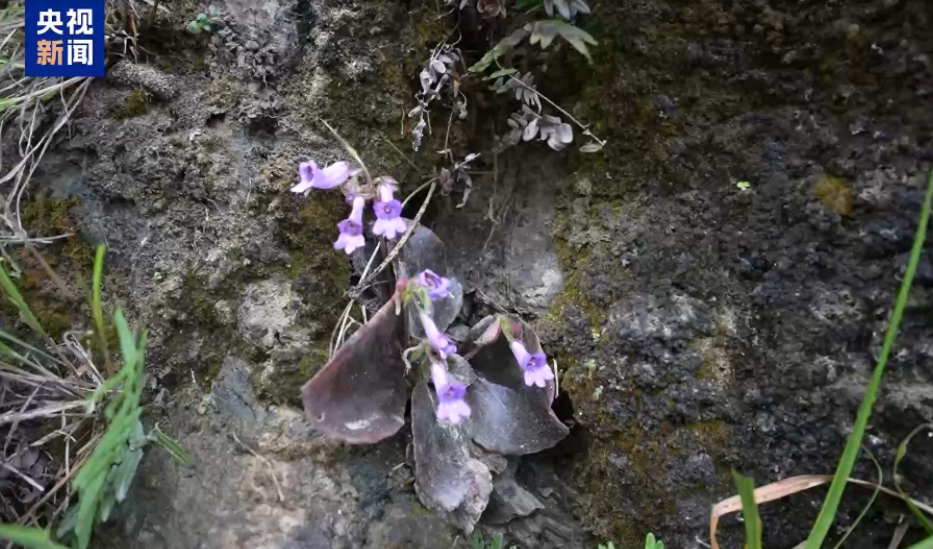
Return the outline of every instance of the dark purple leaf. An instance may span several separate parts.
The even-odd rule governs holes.
[[[445,331],[456,318],[459,314],[462,307],[463,299],[463,292],[462,287],[458,280],[454,278],[450,278],[449,296],[445,298],[432,301],[431,308],[431,316],[440,331]],[[409,332],[414,339],[423,339],[426,337],[420,322],[417,311],[413,308],[409,308]]]
[[[448,263],[446,250],[443,242],[438,238],[434,232],[420,224],[415,230],[399,254],[398,278],[412,278],[425,269],[429,269],[441,276],[453,277],[454,275]],[[413,221],[405,218],[406,224],[410,229]]]
[[[497,384],[485,378],[478,371],[478,376],[467,392],[467,401],[472,408],[473,440],[485,449],[505,455],[521,455],[535,453],[554,446],[569,434],[569,429],[554,415],[546,396],[540,388],[523,386],[519,389]]]
[[[476,378],[476,375],[468,361],[459,355],[455,354],[448,357],[447,364],[449,374],[457,381],[468,386],[474,382]]]
[[[432,230],[420,225],[413,233],[399,254],[398,274],[399,278],[413,278],[423,271],[429,269],[441,276],[450,278],[449,297],[432,302],[431,316],[440,331],[444,332],[459,314],[463,303],[463,287],[455,277],[448,263],[445,245]],[[410,314],[409,333],[416,339],[424,339],[424,333],[416,314]],[[413,221],[406,219],[406,225],[410,228]]]
[[[484,464],[470,456],[470,422],[464,422],[458,425],[437,421],[435,412],[437,401],[433,392],[423,380],[416,386],[412,395],[412,428],[415,464],[416,491],[424,505],[470,534],[487,505],[492,491],[492,475]]]
[[[390,299],[369,321],[354,334],[334,356],[302,389],[305,412],[312,426],[329,437],[356,444],[377,442],[394,434],[403,426],[406,400],[405,367],[401,357],[401,323],[395,312],[395,299]]]

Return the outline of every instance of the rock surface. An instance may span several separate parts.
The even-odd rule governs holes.
[[[147,451],[131,501],[98,540],[103,548],[450,548],[458,534],[418,504],[406,455],[408,426],[380,445],[352,449],[322,439],[301,417],[299,388],[326,362],[330,335],[360,268],[331,246],[336,226],[348,209],[335,193],[289,194],[299,160],[327,163],[347,156],[316,119],[324,116],[362,153],[374,174],[392,173],[410,193],[436,168],[447,137],[457,153],[482,152],[488,174],[474,176],[472,195],[438,192],[422,221],[441,237],[466,295],[467,317],[505,309],[536,318],[542,345],[561,371],[557,416],[576,422],[567,443],[519,462],[513,479],[544,507],[506,525],[483,525],[522,548],[594,548],[597,539],[637,548],[651,530],[671,548],[698,549],[706,537],[710,505],[733,493],[730,468],[752,475],[759,485],[797,474],[832,472],[877,356],[914,232],[933,149],[928,115],[933,107],[931,4],[920,0],[689,2],[590,0],[594,13],[579,23],[600,40],[591,66],[568,51],[552,52],[542,90],[609,141],[603,154],[557,153],[529,143],[487,160],[499,109],[482,108],[483,98],[470,98],[472,117],[445,136],[438,118],[421,155],[409,154],[407,118],[421,65],[451,28],[431,0],[308,0],[255,2],[219,1],[225,24],[215,35],[189,36],[179,30],[204,7],[186,1],[139,35],[150,65],[122,68],[92,85],[65,139],[47,152],[29,190],[50,190],[80,221],[80,239],[109,244],[105,294],[150,330],[148,414],[176,438],[198,463],[193,470],[177,467],[163,452]],[[915,426],[933,421],[933,356],[929,314],[933,271],[927,246],[866,443],[888,471],[898,442]],[[818,491],[761,507],[768,547],[793,547],[803,539],[818,509]],[[862,523],[856,547],[886,548],[902,508],[882,497]],[[930,439],[917,439],[900,469],[908,493],[931,502]],[[852,489],[837,524],[852,524],[867,494]],[[742,524],[733,519],[723,521],[723,544],[739,548]],[[538,506],[523,496],[509,503],[516,515]],[[862,460],[855,474],[872,479],[875,471]],[[148,99],[138,112],[127,107],[140,93]],[[417,195],[404,214],[412,218],[421,204]]]

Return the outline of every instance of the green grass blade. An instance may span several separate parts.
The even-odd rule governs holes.
[[[867,447],[863,447],[867,455],[875,466],[878,473],[875,489],[868,503],[861,511],[852,525],[848,528],[843,536],[838,540],[833,549],[840,549],[848,538],[855,530],[871,508],[880,492],[884,482],[883,470],[880,464]],[[904,500],[910,504],[909,500]]]
[[[4,539],[11,542],[29,549],[68,549],[52,541],[48,531],[32,527],[27,527],[11,524],[0,524],[0,538]]]
[[[0,329],[0,338],[10,342],[16,345],[52,361],[59,362],[58,359],[40,349]]]
[[[25,359],[20,354],[10,347],[0,341],[0,356],[9,357],[19,360]]]
[[[756,503],[754,497],[754,484],[753,480],[740,474],[740,473],[733,471],[734,479],[740,495],[742,506],[742,512],[745,525],[746,535],[746,547],[749,549],[761,549],[762,533],[761,526]]]
[[[140,436],[141,428],[139,421],[142,411],[140,404],[145,345],[147,336],[145,332],[138,337],[130,330],[122,311],[118,309],[113,317],[123,355],[123,368],[104,383],[103,390],[118,389],[105,408],[105,416],[108,421],[107,429],[86,463],[77,474],[72,482],[72,487],[78,494],[77,516],[74,520],[74,535],[77,549],[87,549],[95,524],[106,516],[116,502],[115,493],[124,493],[135,474],[135,464],[123,470],[113,469],[120,459],[135,451],[134,458],[141,457],[141,449],[131,450],[130,442],[135,432]],[[98,398],[98,391],[93,398]]]
[[[103,315],[103,309],[101,292],[102,284],[102,277],[106,247],[103,245],[98,245],[96,252],[93,274],[92,299],[92,311],[100,347],[101,351],[104,356],[104,363],[109,365],[110,361]]]
[[[118,309],[115,314],[115,322],[119,340],[120,347],[124,362],[124,368],[130,371],[135,370],[138,358],[137,353],[137,339],[130,329],[124,315],[122,310]]]
[[[928,535],[933,536],[933,524],[921,510],[914,504],[901,487],[898,476],[898,468],[901,461],[906,456],[909,443],[914,436],[920,432],[926,430],[933,430],[933,424],[924,424],[914,429],[900,444],[897,449],[893,469],[893,475],[895,487],[898,493],[903,497],[904,501],[926,531]]]
[[[854,466],[883,375],[886,363],[891,353],[915,274],[918,266],[926,235],[933,198],[933,169],[931,169],[926,194],[909,261],[899,292],[880,356],[869,385],[858,412],[855,423],[837,467],[829,491],[805,545],[805,549],[819,549],[826,537],[833,522],[845,488]]]
[[[162,446],[176,460],[185,465],[190,467],[194,465],[194,461],[181,447],[178,442],[164,433],[157,425],[150,433],[155,442]]]
[[[47,369],[40,363],[18,353],[14,350],[4,345],[5,349],[11,350],[12,354],[4,352],[0,354],[12,357],[18,360],[23,364],[35,369],[43,375],[50,378],[56,378],[58,377]],[[35,353],[53,362],[61,364],[61,361],[6,332],[0,330],[0,339],[4,339]]]
[[[99,475],[80,495],[78,505],[77,520],[75,528],[75,532],[77,540],[78,549],[87,549],[89,545],[94,526],[94,522],[97,515],[101,500],[102,492],[106,478],[104,475]]]
[[[909,547],[908,549],[933,549],[933,536],[932,536],[916,544]]]
[[[37,319],[23,298],[15,284],[9,277],[4,268],[0,265],[0,287],[12,303],[18,309],[23,320],[29,327],[39,335],[43,337],[47,337],[46,333]]]

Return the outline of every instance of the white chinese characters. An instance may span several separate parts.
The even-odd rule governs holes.
[[[73,40],[68,40],[67,47],[67,65],[77,64],[93,65],[93,41],[89,39],[75,39]]]
[[[79,65],[94,66],[94,8],[73,8],[66,11],[67,25],[63,21],[61,11],[52,9],[40,11],[36,34],[43,37],[36,42],[36,64],[41,65]]]
[[[93,9],[70,9],[67,11],[68,21],[67,25],[69,33],[73,35],[93,35]]]
[[[50,31],[59,35],[63,34],[61,14],[59,11],[47,10],[39,13],[38,29],[37,34],[42,35]]]

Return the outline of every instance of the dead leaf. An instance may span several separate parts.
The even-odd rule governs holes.
[[[760,504],[775,501],[806,490],[823,485],[832,481],[833,475],[802,475],[789,478],[754,489],[755,503]],[[719,518],[725,515],[741,511],[741,501],[739,496],[733,496],[714,505],[711,512],[710,523],[710,544],[713,549],[720,549],[716,537],[718,526]],[[849,478],[848,482],[862,486],[874,488],[899,499],[906,500],[895,491],[872,482],[854,478]],[[911,498],[907,498],[920,509],[933,516],[933,507],[926,505]]]
[[[853,195],[850,187],[844,178],[828,176],[822,176],[814,187],[812,191],[813,196],[817,198],[828,208],[837,214],[846,216],[851,215],[853,204]]]

